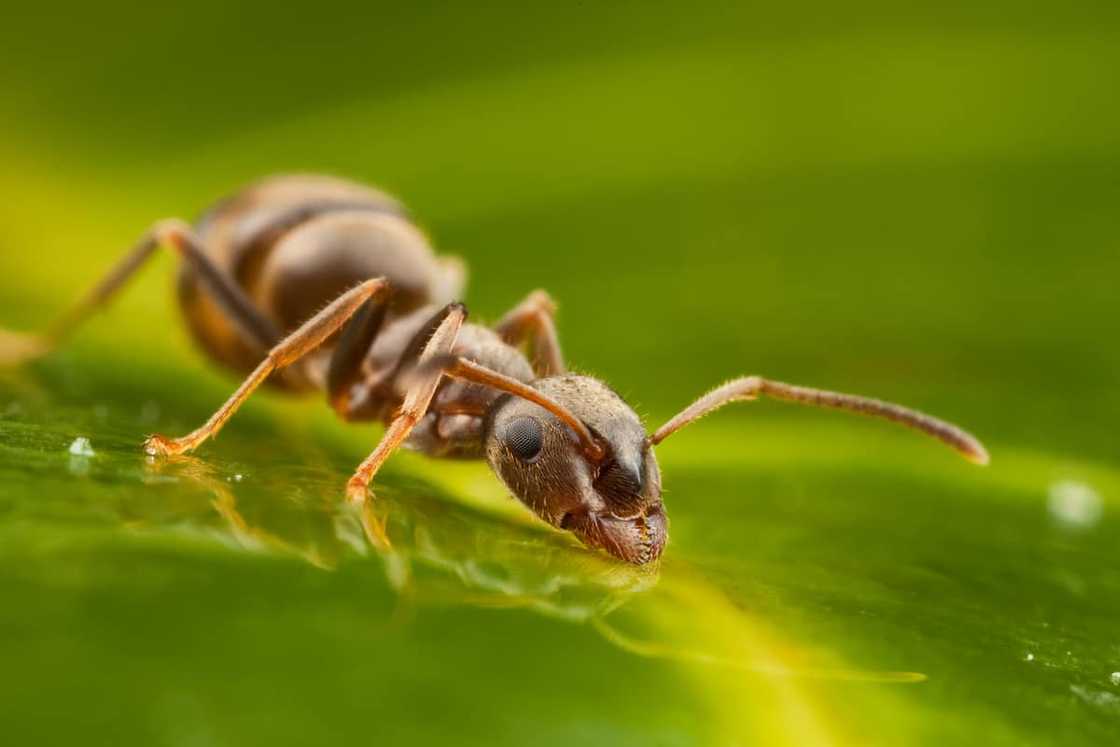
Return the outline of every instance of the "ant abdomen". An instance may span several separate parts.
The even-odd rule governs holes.
[[[461,292],[461,277],[456,276],[457,263],[438,260],[423,233],[409,221],[401,204],[381,191],[339,179],[314,176],[280,176],[261,181],[216,204],[198,221],[197,231],[201,246],[215,266],[230,276],[276,328],[278,335],[289,333],[344,292],[365,280],[383,276],[394,291],[388,301],[390,315],[399,315],[429,304],[446,304]],[[268,350],[247,337],[211,294],[203,291],[195,264],[183,263],[179,277],[179,301],[192,334],[203,349],[220,362],[242,374],[253,369]],[[269,380],[293,388],[303,388],[296,376]]]

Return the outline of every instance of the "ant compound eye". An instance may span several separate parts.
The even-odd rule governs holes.
[[[504,430],[503,439],[506,446],[522,461],[530,462],[538,456],[543,446],[543,434],[540,424],[536,419],[529,417],[520,417],[511,421]]]

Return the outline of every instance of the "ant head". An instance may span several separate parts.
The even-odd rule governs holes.
[[[484,434],[487,460],[511,491],[538,515],[555,526],[571,531],[589,546],[602,548],[620,559],[640,565],[658,559],[667,541],[667,523],[661,499],[660,475],[652,448],[674,433],[730,402],[754,399],[764,394],[778,399],[870,415],[900,423],[943,441],[976,463],[987,464],[989,454],[974,436],[947,422],[901,406],[874,399],[802,387],[753,376],[735,379],[703,395],[647,437],[636,414],[613,390],[594,378],[574,375],[547,377],[527,384],[455,355],[430,359],[419,368],[432,370],[506,392],[491,405]]]
[[[667,540],[667,522],[661,500],[660,474],[649,440],[638,416],[616,393],[599,380],[584,376],[564,375],[537,380],[532,387],[559,405],[584,424],[595,444],[587,444],[574,429],[550,411],[523,398],[507,395],[491,410],[486,439],[486,459],[510,490],[525,504],[550,524],[573,532],[588,546],[598,547],[623,560],[640,565],[658,559]]]

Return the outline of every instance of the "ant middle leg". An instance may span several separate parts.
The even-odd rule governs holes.
[[[388,313],[387,293],[367,300],[360,309],[346,324],[339,337],[330,359],[326,379],[326,389],[330,405],[343,419],[351,419],[354,402],[354,386],[362,380],[363,373],[362,368],[363,361],[375,339],[382,328]]]
[[[565,373],[566,369],[554,321],[556,306],[548,293],[542,290],[535,290],[494,325],[494,330],[506,343],[516,346],[528,340],[533,370],[541,378]]]
[[[369,484],[385,461],[405,440],[426,413],[443,375],[442,369],[430,369],[425,365],[450,354],[466,317],[466,308],[460,303],[451,303],[429,322],[417,337],[418,341],[426,341],[418,355],[410,355],[407,351],[402,364],[416,367],[403,374],[414,379],[409,384],[402,403],[387,428],[381,440],[372,452],[359,466],[347,484],[347,496],[354,502],[364,501]]]
[[[0,364],[17,364],[47,354],[81,323],[109,301],[160,247],[171,247],[194,269],[203,285],[243,335],[263,351],[275,345],[280,340],[280,334],[267,316],[257,309],[232,278],[209,259],[201,242],[187,223],[175,218],[155,223],[133,247],[90,291],[39,335],[0,332]]]
[[[383,278],[376,278],[362,283],[346,292],[273,347],[265,358],[218,411],[201,427],[181,438],[170,439],[157,434],[150,437],[144,444],[145,452],[154,455],[176,455],[193,450],[208,438],[214,436],[258,386],[274,372],[295,362],[318,346],[340,328],[370,299],[387,290],[388,282]]]

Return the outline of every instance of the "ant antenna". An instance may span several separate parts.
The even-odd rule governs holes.
[[[892,421],[939,439],[973,463],[984,465],[989,464],[989,454],[979,440],[959,427],[924,413],[881,400],[793,385],[753,376],[732,380],[702,396],[672,418],[647,438],[651,445],[657,445],[670,435],[711,412],[731,402],[753,400],[764,394],[776,399],[819,407],[844,410]]]
[[[449,355],[435,357],[414,369],[411,376],[419,376],[437,370],[448,376],[487,386],[525,399],[547,410],[573,429],[588,457],[595,461],[600,461],[604,456],[604,449],[594,438],[585,424],[564,406],[537,390],[513,378],[458,356]]]

